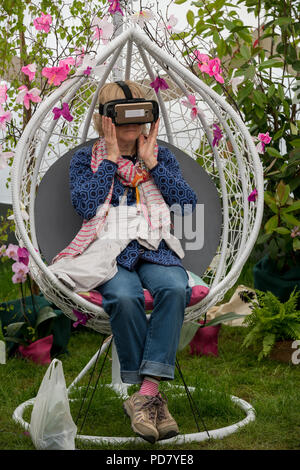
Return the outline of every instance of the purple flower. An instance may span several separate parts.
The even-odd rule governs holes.
[[[73,120],[73,116],[70,113],[69,107],[68,103],[64,102],[62,106],[62,108],[56,108],[58,107],[53,108],[52,112],[54,113],[54,120],[56,120],[61,116],[63,116],[66,120],[71,121]]]
[[[88,75],[88,77],[91,73],[92,67],[88,66],[83,72],[83,74]]]
[[[109,0],[107,1],[111,4],[110,5],[108,12],[112,14],[115,14],[117,12],[121,13],[124,16],[122,9],[121,9],[119,0]]]
[[[291,232],[291,237],[294,238],[298,236],[300,236],[300,229],[299,231],[300,227],[298,226],[294,226],[293,230]]]
[[[19,262],[25,264],[27,267],[29,263],[29,254],[28,250],[24,247],[24,248],[19,247],[17,251],[18,259]]]
[[[256,187],[255,189],[254,187],[254,189],[250,194],[248,197],[248,201],[251,202],[251,201],[254,202],[256,201],[258,194]]]
[[[87,323],[88,317],[87,315],[74,309],[73,310],[73,314],[77,317],[77,321],[73,323],[73,327],[75,328],[80,324],[85,325]]]
[[[159,89],[164,90],[169,88],[169,87],[166,81],[158,76],[154,81],[150,83],[150,86],[154,89],[157,94],[159,90]]]
[[[214,129],[213,130],[214,140],[213,138],[212,146],[218,146],[221,139],[222,139],[223,135],[223,134],[220,128],[217,124],[213,124]]]

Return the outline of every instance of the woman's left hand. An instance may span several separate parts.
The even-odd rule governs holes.
[[[140,135],[138,141],[138,150],[139,156],[144,162],[148,169],[152,169],[157,164],[157,160],[155,157],[154,152],[158,133],[159,123],[159,117],[156,122],[151,124],[150,131],[148,137],[143,136],[145,135]]]

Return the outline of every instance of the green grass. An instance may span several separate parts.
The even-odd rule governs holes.
[[[254,351],[250,349],[245,350],[241,347],[247,328],[222,325],[219,337],[219,357],[199,357],[190,355],[188,347],[177,356],[187,384],[196,387],[194,397],[206,427],[210,430],[236,423],[245,417],[245,413],[230,400],[231,395],[239,397],[250,403],[256,411],[256,420],[242,428],[237,432],[222,439],[176,445],[167,443],[151,445],[147,443],[116,445],[95,445],[77,440],[76,447],[83,450],[91,449],[164,450],[174,449],[197,450],[244,450],[248,449],[269,450],[300,450],[300,392],[299,388],[300,374],[300,365],[285,364],[267,359],[258,363]],[[18,405],[36,395],[47,366],[40,366],[20,358],[15,357],[8,360],[7,365],[0,365],[0,450],[34,450],[30,437],[12,419],[13,412]],[[104,436],[135,436],[131,429],[129,420],[124,414],[122,408],[122,400],[103,384],[110,383],[111,354],[110,352],[81,434]],[[68,347],[69,353],[61,356],[67,385],[71,383],[97,349],[101,342],[100,334],[84,328],[72,333]],[[183,434],[197,432],[197,427],[190,409],[186,395],[180,396],[166,391],[169,401],[169,408],[176,419]],[[251,267],[248,263],[244,269],[238,283],[253,287],[251,283]],[[70,403],[73,419],[76,420],[81,400],[75,400]],[[80,384],[84,387],[71,396],[78,399],[83,394],[89,378],[89,373]],[[29,423],[31,410],[27,408],[23,418]],[[174,384],[182,385],[177,370]],[[223,301],[227,301],[235,290],[234,286]],[[200,431],[204,431],[203,423],[199,420]],[[82,421],[82,417],[78,423],[80,429]],[[97,380],[93,377],[92,386]],[[133,385],[132,392],[138,388]],[[102,362],[100,357],[99,368]]]

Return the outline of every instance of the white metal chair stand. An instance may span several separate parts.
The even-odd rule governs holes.
[[[102,72],[97,71],[89,76],[77,73],[58,88],[40,105],[26,127],[16,149],[12,173],[12,195],[17,238],[30,252],[30,273],[45,297],[63,311],[71,320],[76,320],[73,309],[80,311],[88,317],[86,326],[106,335],[111,334],[108,316],[102,308],[93,304],[67,288],[48,270],[46,258],[40,248],[35,213],[37,191],[47,173],[66,152],[97,137],[91,123],[97,100],[98,91],[106,81],[114,81],[118,79],[129,79],[139,82],[144,88],[148,99],[156,97],[150,85],[158,73],[165,74],[169,88],[157,93],[161,114],[159,139],[185,153],[188,161],[198,166],[209,176],[217,191],[221,207],[221,219],[220,236],[217,246],[210,246],[210,235],[206,236],[204,246],[195,251],[186,268],[205,279],[211,291],[203,300],[185,310],[185,321],[196,321],[210,308],[222,300],[225,294],[235,283],[254,246],[261,225],[263,210],[263,169],[252,138],[242,120],[227,102],[182,65],[153,43],[135,27],[125,31],[107,45],[95,60],[95,66],[103,65]],[[222,429],[208,432],[212,438],[226,436],[253,420],[255,415],[252,406],[237,397],[232,397],[233,401],[247,413],[246,418],[240,422]],[[62,117],[54,122],[52,110],[55,106],[61,107],[62,102],[69,103],[74,120],[67,123]],[[197,106],[203,111],[193,120],[188,109],[181,102],[191,94],[195,95]],[[102,442],[120,442],[137,440],[132,438],[78,436],[78,438]],[[207,439],[207,433],[198,433],[172,438],[173,443]],[[28,429],[22,417],[24,410],[30,401],[21,405],[15,410],[14,419]],[[224,135],[218,145],[213,145],[213,123],[218,124]],[[126,387],[116,380],[114,367],[112,385],[126,392]],[[248,197],[255,187],[258,193],[257,201],[249,202]],[[193,259],[205,257],[208,252],[209,258],[193,267]],[[29,221],[22,218],[23,206],[29,214]],[[83,371],[70,386],[77,384]],[[197,190],[201,197],[201,188],[192,187]]]

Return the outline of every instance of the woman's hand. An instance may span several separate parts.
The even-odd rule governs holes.
[[[154,155],[155,146],[158,133],[159,123],[159,118],[156,122],[151,124],[150,130],[149,134],[147,138],[143,135],[139,136],[138,142],[139,156],[144,162],[148,169],[151,169],[155,167],[157,163],[157,160]]]
[[[120,155],[120,152],[117,140],[116,133],[115,125],[112,123],[112,119],[108,117],[104,116],[102,116],[102,128],[106,144],[108,154],[106,158],[116,163]]]

